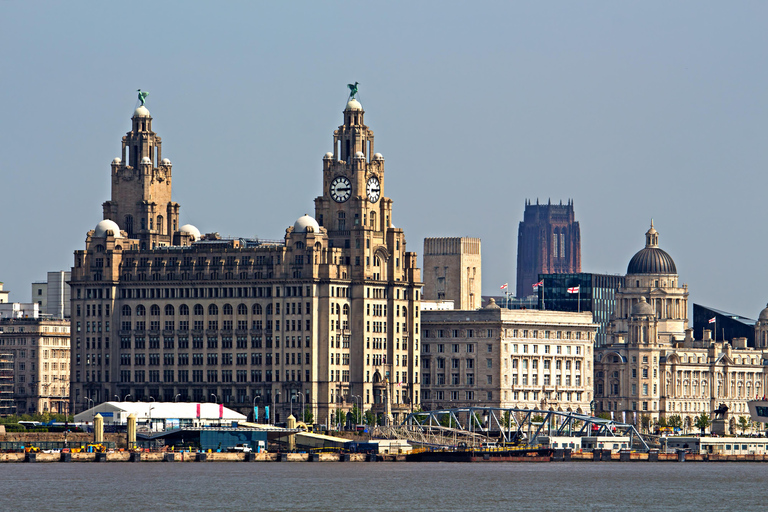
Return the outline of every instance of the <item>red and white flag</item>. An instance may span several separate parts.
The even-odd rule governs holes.
[[[577,293],[580,293],[580,284],[579,286],[567,288],[567,292],[571,294]]]
[[[543,280],[540,281],[532,285],[533,289],[537,289],[539,287],[543,287],[544,283]]]
[[[716,317],[712,317],[712,318],[708,320],[708,323],[716,323]]]
[[[505,283],[499,287],[501,288],[499,289],[503,290],[508,288],[508,283]]]

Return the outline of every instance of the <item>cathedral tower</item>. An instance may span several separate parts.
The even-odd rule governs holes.
[[[519,225],[518,240],[516,293],[519,298],[533,294],[532,285],[538,281],[538,274],[573,273],[581,273],[580,248],[580,227],[575,218],[573,203],[554,205],[550,203],[545,205],[533,204],[526,200],[524,219]]]

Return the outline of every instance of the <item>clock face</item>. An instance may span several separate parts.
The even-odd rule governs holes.
[[[374,203],[377,202],[380,196],[380,184],[378,178],[374,176],[375,177],[368,178],[366,189],[368,200]]]
[[[343,176],[335,177],[331,184],[329,190],[332,199],[337,202],[340,203],[347,201],[351,194],[351,184],[348,178]]]

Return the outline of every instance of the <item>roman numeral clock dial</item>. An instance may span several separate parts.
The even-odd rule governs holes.
[[[331,183],[329,190],[331,198],[338,203],[346,202],[350,197],[351,193],[351,184],[349,179],[343,176],[337,176]]]
[[[374,176],[370,178],[367,182],[366,190],[369,201],[373,203],[377,202],[380,196],[380,184],[378,178]]]

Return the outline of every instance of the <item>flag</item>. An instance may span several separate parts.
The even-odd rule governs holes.
[[[532,287],[535,289],[539,287],[543,287],[544,283],[542,279],[541,281],[538,282],[533,284]]]
[[[716,317],[712,317],[712,318],[708,320],[708,323],[716,323]]]
[[[577,293],[580,293],[580,284],[579,286],[567,288],[567,292],[571,294]]]
[[[508,287],[508,283],[506,283],[500,286],[501,291],[502,290],[509,288]]]

